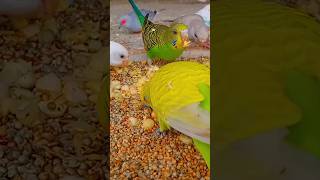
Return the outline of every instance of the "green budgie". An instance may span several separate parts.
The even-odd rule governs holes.
[[[170,26],[163,25],[159,24],[155,24],[148,20],[148,14],[144,17],[142,13],[138,7],[133,0],[129,0],[130,3],[134,11],[135,12],[142,27],[142,37],[144,45],[145,50],[147,51],[147,55],[149,59],[148,61],[150,65],[150,60],[158,60],[173,61],[180,56],[181,56],[186,47],[191,43],[188,41],[187,30],[187,26],[183,24],[177,23]]]
[[[289,142],[296,144],[305,149],[320,154],[320,147],[313,144],[320,136],[314,128],[319,127],[320,110],[319,95],[320,91],[316,80],[308,80],[309,76],[315,79],[320,78],[320,63],[319,59],[320,45],[320,24],[313,18],[297,10],[270,1],[256,0],[221,0],[214,2],[213,9],[214,25],[214,65],[215,69],[213,78],[215,85],[214,93],[215,97],[214,120],[214,142],[220,147],[245,138],[277,128],[284,128],[290,126]],[[312,139],[311,135],[318,137]],[[304,78],[307,82],[300,80]]]
[[[143,87],[143,91],[141,94],[144,101],[152,108],[155,113],[160,126],[160,131],[168,130],[171,127],[193,138],[194,143],[206,161],[209,168],[210,168],[210,70],[207,66],[194,62],[175,62],[166,65],[160,68]]]

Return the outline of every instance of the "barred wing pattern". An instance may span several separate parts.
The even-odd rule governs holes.
[[[148,51],[154,47],[157,46],[159,47],[165,44],[167,42],[164,40],[168,38],[166,37],[165,36],[166,30],[170,28],[164,25],[156,24],[155,24],[150,21],[146,19],[146,21],[143,27],[142,34],[145,50]]]

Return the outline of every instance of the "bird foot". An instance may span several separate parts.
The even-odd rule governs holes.
[[[150,105],[146,104],[143,104],[143,108],[150,109],[151,108]]]
[[[168,133],[165,131],[161,132],[160,129],[161,128],[157,128],[156,132],[155,130],[155,135],[158,137],[163,137]]]

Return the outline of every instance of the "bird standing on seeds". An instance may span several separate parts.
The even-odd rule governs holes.
[[[164,131],[172,128],[193,138],[195,145],[202,155],[207,163],[207,164],[210,169],[210,69],[206,66],[200,63],[184,61],[180,61],[178,62],[174,62],[161,67],[158,71],[155,72],[148,82],[143,85],[141,96],[146,105],[150,106],[155,113],[160,127],[160,131]]]
[[[144,47],[147,52],[148,59],[148,63],[151,64],[150,60],[158,60],[173,61],[180,56],[181,56],[186,47],[189,46],[187,31],[187,26],[183,24],[177,23],[170,26],[163,25],[159,24],[155,24],[148,20],[149,14],[144,16],[137,6],[133,0],[128,0],[137,16],[139,21],[142,26],[142,36]]]
[[[134,11],[132,11],[126,15],[120,17],[119,22],[118,22],[120,26],[119,27],[119,28],[123,27],[127,29],[131,32],[136,33],[141,32],[142,28],[140,22],[138,22],[137,16]],[[149,20],[153,20],[157,13],[157,11],[153,11],[144,9],[141,9],[143,16],[147,16],[145,15],[149,14]]]

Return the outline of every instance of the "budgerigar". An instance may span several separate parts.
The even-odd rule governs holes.
[[[171,26],[167,26],[159,24],[155,24],[148,20],[149,15],[148,14],[144,17],[138,7],[133,0],[129,0],[130,3],[134,11],[137,15],[139,21],[142,26],[142,36],[144,47],[147,52],[147,56],[152,60],[158,60],[173,61],[177,58],[182,55],[183,52],[190,42],[187,39],[187,26],[183,24],[172,24]],[[150,65],[150,60],[148,60],[148,61]]]
[[[138,20],[137,16],[134,11],[131,11],[131,12],[125,15],[121,16],[118,23],[119,23],[119,27],[124,27],[130,31],[131,32],[138,33],[136,32],[141,32],[142,28],[142,27],[139,21]],[[142,15],[145,16],[147,15],[145,14],[149,14],[149,20],[153,20],[157,13],[157,11],[156,10],[152,11],[152,10],[141,9]]]
[[[112,41],[110,41],[110,65],[113,66],[127,65],[129,61],[128,58],[128,50],[122,45],[116,42]]]
[[[210,98],[210,69],[205,65],[194,62],[181,62],[174,62],[166,65],[160,68],[143,87],[142,97],[146,104],[152,108],[156,115],[160,127],[160,131],[168,130],[171,127],[193,138],[196,146],[203,156],[210,168],[210,153],[209,155],[210,147]]]
[[[319,54],[320,50],[320,24],[313,18],[295,9],[281,5],[275,2],[259,0],[220,0],[213,3],[214,40],[215,45],[213,50],[215,73],[213,79],[216,88],[213,90],[215,95],[214,122],[214,136],[215,148],[249,137],[278,128],[289,128],[288,141],[300,147],[316,154],[320,157],[320,148],[319,144],[320,136],[318,128],[320,115],[320,92],[319,88],[320,70]]]

